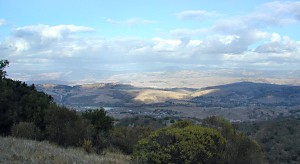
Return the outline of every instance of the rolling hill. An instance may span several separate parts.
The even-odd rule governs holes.
[[[53,96],[55,101],[60,104],[71,106],[139,106],[160,104],[160,105],[165,103],[188,106],[190,105],[208,107],[214,106],[223,107],[248,106],[295,106],[300,105],[300,86],[277,85],[264,83],[242,82],[203,88],[200,89],[188,88],[159,89],[155,88],[140,88],[129,85],[109,83],[104,83],[72,86],[64,85],[56,85],[52,84],[36,85],[37,89]]]

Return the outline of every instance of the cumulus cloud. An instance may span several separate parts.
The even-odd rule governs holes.
[[[255,49],[256,52],[261,53],[267,53],[282,54],[287,52],[290,53],[295,53],[299,52],[300,49],[298,47],[300,46],[300,42],[295,41],[290,39],[290,38],[285,36],[283,37],[276,33],[272,33],[274,34],[271,34],[270,41],[266,43],[262,44]]]
[[[221,15],[214,11],[210,12],[212,11],[198,10],[186,10],[188,11],[183,11],[176,14],[175,14],[179,19],[186,20],[203,20],[205,18],[210,17],[214,17],[219,16]]]
[[[111,18],[107,18],[106,21],[107,22],[113,24],[121,25],[125,26],[129,26],[142,25],[151,24],[158,23],[158,21],[144,19],[136,17],[137,18],[132,18],[125,20],[116,20]]]
[[[71,57],[75,55],[77,51],[85,48],[85,42],[83,38],[79,39],[75,37],[75,34],[81,32],[89,32],[94,30],[93,28],[81,26],[69,25],[47,26],[49,25],[37,25],[35,26],[28,26],[17,28],[13,31],[13,36],[7,38],[2,42],[0,46],[3,50],[3,54],[17,55],[21,55],[26,56],[27,54],[31,56],[55,57],[59,57],[66,56]]]
[[[41,25],[32,26],[28,26],[17,28],[14,33],[15,36],[20,37],[24,37],[31,36],[35,37],[35,36],[47,39],[59,39],[67,36],[72,33],[83,32],[89,32],[94,30],[93,28],[89,27],[82,26],[68,25],[63,25],[51,26],[45,25],[39,24]]]
[[[111,71],[131,71],[144,70],[149,71],[173,68],[190,65],[187,68],[195,68],[199,65],[210,67],[212,66],[242,68],[249,68],[254,66],[257,68],[271,68],[273,63],[274,68],[284,65],[292,67],[300,63],[300,57],[299,42],[275,33],[269,33],[258,31],[254,32],[251,41],[248,41],[245,36],[232,34],[233,35],[217,34],[209,36],[202,39],[180,38],[175,39],[156,37],[148,39],[135,37],[106,39],[83,37],[76,36],[76,32],[89,31],[93,29],[87,27],[83,28],[74,28],[66,32],[60,28],[52,28],[55,26],[44,26],[48,28],[38,26],[23,27],[17,28],[11,37],[0,43],[1,55],[10,60],[15,64],[13,68],[19,71],[26,70],[30,72],[35,77],[48,78],[54,80],[68,77],[72,78],[83,79],[87,77],[93,77],[102,76],[103,72],[109,73]],[[270,39],[251,50],[247,48],[253,40],[265,39]],[[53,34],[49,35],[44,32],[50,29],[61,29],[59,30],[54,30],[57,34]],[[34,72],[37,67],[42,70],[47,72]],[[65,74],[57,70],[64,70],[73,74]],[[26,76],[27,80],[31,78]]]
[[[220,53],[230,53],[237,54],[245,52],[250,49],[255,45],[255,48],[262,43],[271,42],[269,38],[276,40],[281,39],[279,35],[273,34],[267,31],[270,27],[283,26],[298,22],[300,21],[300,2],[284,1],[277,1],[264,4],[255,9],[254,11],[245,15],[221,18],[214,22],[211,27],[199,29],[175,29],[170,32],[171,36],[174,36],[178,38],[202,38],[203,42],[201,49],[203,53],[219,54]],[[221,15],[213,12],[198,10],[197,11],[191,10],[189,11],[184,11],[177,14],[178,18],[185,19],[193,19],[197,21],[205,16],[216,16]],[[293,50],[289,47],[282,47],[282,45],[286,45],[286,43],[271,43],[257,49],[257,52],[264,53],[268,51],[279,51]]]

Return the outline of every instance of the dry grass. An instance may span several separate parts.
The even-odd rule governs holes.
[[[0,163],[94,163],[123,164],[130,163],[130,157],[119,153],[114,153],[105,151],[103,155],[92,154],[88,154],[81,149],[77,148],[69,148],[65,149],[51,144],[47,142],[39,142],[30,140],[11,138],[13,137],[0,137]]]
[[[165,91],[157,89],[147,89],[149,90],[144,90],[138,93],[136,97],[134,99],[135,101],[139,101],[145,103],[159,103],[164,102],[168,100],[182,100],[187,98],[191,98],[201,96],[219,91],[216,89],[201,90],[194,92],[189,92],[185,90],[175,91]]]
[[[169,91],[156,90],[152,89],[154,90],[145,90],[138,94],[134,99],[134,100],[139,101],[146,103],[154,103],[165,102],[167,100],[178,100],[183,99],[189,94],[184,93]]]

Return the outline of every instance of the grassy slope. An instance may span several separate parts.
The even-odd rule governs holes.
[[[0,163],[112,163],[116,164],[121,163],[130,163],[130,157],[119,153],[115,153],[107,152],[102,155],[92,154],[88,154],[81,149],[70,148],[66,149],[53,145],[47,142],[39,142],[30,140],[11,138],[13,137],[0,137]]]

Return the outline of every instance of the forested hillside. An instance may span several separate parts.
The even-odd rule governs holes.
[[[290,117],[283,117],[285,118],[280,118],[273,120],[258,122],[248,122],[240,124],[240,129],[249,136],[257,141],[262,147],[266,155],[267,159],[270,163],[298,163],[300,160],[300,120],[298,116],[298,118]]]

